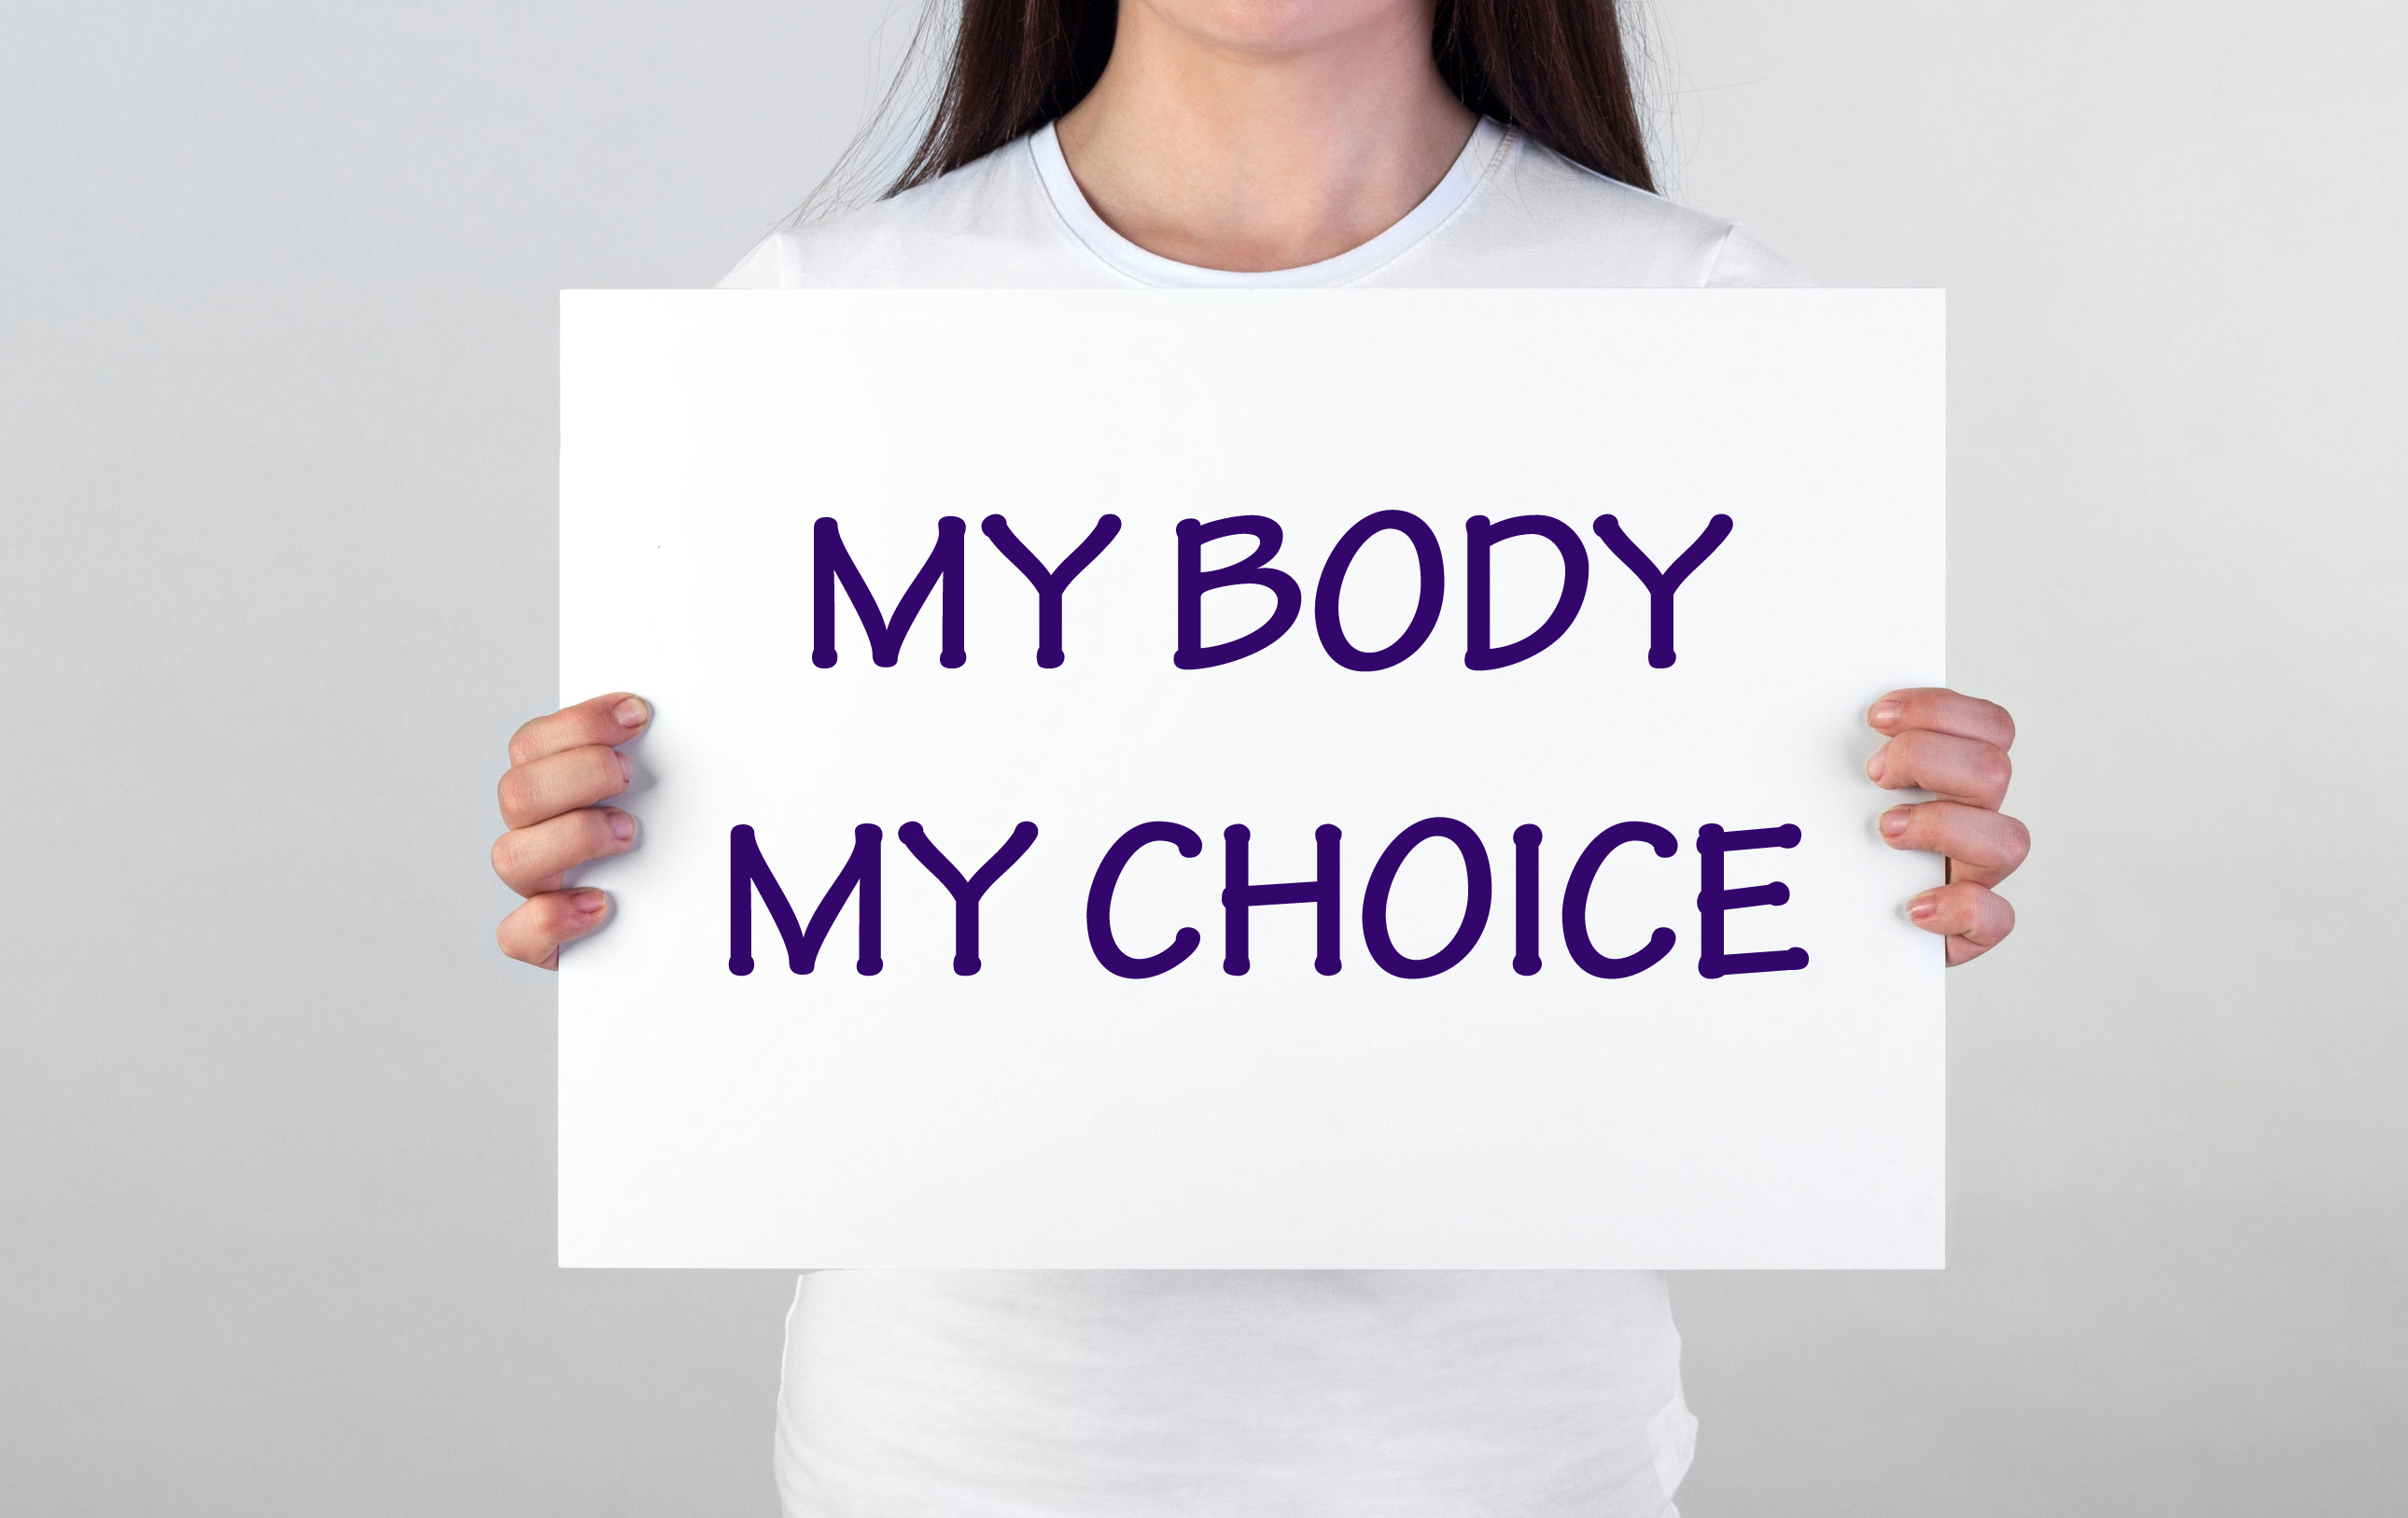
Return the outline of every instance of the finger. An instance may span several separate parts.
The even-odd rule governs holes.
[[[567,813],[525,828],[512,830],[496,840],[492,852],[494,868],[502,880],[524,897],[559,889],[566,872],[592,860],[620,853],[632,846],[637,831],[634,817],[617,808],[590,808]]]
[[[1909,918],[1922,929],[1947,936],[1946,962],[1952,966],[1980,956],[2011,933],[2015,923],[2013,906],[1984,886],[1973,882],[1957,882],[1922,892],[1909,902]]]
[[[2011,749],[2016,730],[2011,715],[1999,704],[1939,687],[1919,687],[1891,691],[1871,705],[1867,714],[1868,724],[1888,736],[1914,730],[1926,730],[1989,744],[2002,750]]]
[[[2029,832],[2019,820],[1996,812],[1955,802],[1939,801],[1894,807],[1881,815],[1878,831],[1894,848],[1941,853],[1953,862],[1950,879],[1994,886],[2014,872],[2029,854]]]
[[[1884,788],[1924,788],[1940,798],[1994,810],[2002,802],[2012,777],[2012,763],[2005,750],[1988,743],[1924,730],[1911,730],[1889,740],[1868,761],[1867,774]]]
[[[624,790],[632,781],[632,760],[609,747],[588,746],[567,750],[510,768],[497,786],[497,798],[505,825],[512,829],[524,828],[579,808],[590,807]]]
[[[597,697],[533,720],[520,728],[509,742],[509,760],[513,768],[571,749],[592,745],[609,747],[629,741],[642,731],[652,716],[648,702],[629,693],[620,692]]]
[[[583,889],[533,896],[504,918],[497,931],[496,941],[507,956],[546,969],[556,969],[559,946],[591,932],[608,918],[609,897],[598,889]]]

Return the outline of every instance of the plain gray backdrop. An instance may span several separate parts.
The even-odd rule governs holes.
[[[554,291],[710,283],[810,186],[856,125],[909,20],[864,0],[588,6],[422,1],[20,4],[0,19],[0,615],[7,784],[0,921],[0,1507],[41,1514],[771,1514],[768,1435],[787,1277],[562,1272],[552,1265],[552,983],[490,947],[508,896],[485,866],[504,739],[553,694]],[[2013,806],[2037,833],[2012,945],[1952,978],[1952,1262],[1943,1274],[1684,1276],[1673,1283],[1702,1439],[1687,1515],[2383,1512],[2408,1494],[2408,1049],[2397,869],[2408,847],[2404,637],[2408,12],[2391,0],[2320,4],[1660,0],[1650,25],[1668,178],[1680,199],[1736,218],[1832,284],[1944,285],[1952,293],[1952,672],[2021,720]]]

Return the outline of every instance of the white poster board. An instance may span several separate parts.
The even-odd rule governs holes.
[[[561,964],[560,1253],[574,1265],[1093,1267],[1938,1266],[1944,1235],[1942,947],[1901,911],[1941,867],[1879,842],[1864,706],[1888,688],[1942,683],[1943,311],[1936,292],[1091,292],[571,293],[563,297],[562,700],[634,689],[657,712],[635,756],[639,848],[586,875],[615,896],[615,918]],[[1037,586],[1092,538],[1096,551],[1061,592],[1057,663]],[[882,665],[862,612],[896,623],[915,579],[924,594]],[[1226,581],[1266,549],[1296,592]],[[1255,653],[1229,655],[1284,605],[1294,621]],[[875,944],[859,923],[874,875]]]

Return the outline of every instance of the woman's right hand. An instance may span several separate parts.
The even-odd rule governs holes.
[[[559,946],[589,933],[604,922],[609,903],[606,893],[590,888],[562,889],[566,873],[590,860],[626,851],[637,836],[634,817],[621,809],[596,804],[627,789],[633,763],[614,747],[642,734],[651,717],[648,702],[622,692],[600,696],[526,723],[509,741],[510,766],[498,784],[498,801],[507,831],[494,845],[491,860],[501,880],[527,899],[503,918],[495,936],[504,954],[544,969],[557,969]]]

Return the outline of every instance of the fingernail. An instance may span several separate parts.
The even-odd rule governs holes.
[[[1902,711],[1902,703],[1897,701],[1885,699],[1873,704],[1869,710],[1868,722],[1875,728],[1886,730],[1898,721]]]
[[[614,752],[614,756],[617,759],[621,770],[623,786],[632,785],[632,760],[626,754]]]
[[[1876,782],[1882,779],[1885,766],[1886,745],[1882,749],[1876,750],[1867,763],[1866,770],[1869,778]]]
[[[636,831],[635,819],[628,813],[613,810],[608,816],[609,828],[614,837],[623,844],[632,841]]]
[[[607,896],[601,890],[580,890],[572,893],[571,904],[578,913],[588,916],[599,913],[607,905]]]
[[[1910,821],[1910,807],[1900,806],[1892,809],[1882,815],[1879,820],[1879,828],[1885,837],[1893,840],[1902,837],[1907,831]]]
[[[613,716],[623,727],[632,730],[642,726],[649,718],[649,705],[639,698],[630,696],[618,703],[613,709]]]
[[[1914,898],[1909,904],[1909,915],[1912,919],[1918,922],[1928,920],[1936,914],[1939,904],[1935,893],[1927,893]]]

